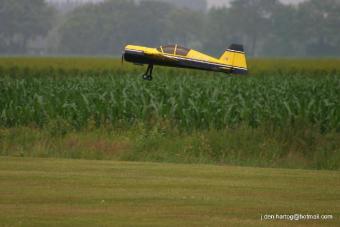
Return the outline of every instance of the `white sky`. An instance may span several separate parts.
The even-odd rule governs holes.
[[[227,4],[232,0],[207,0],[208,4],[209,7],[216,6],[228,5]],[[87,2],[95,2],[104,1],[102,0],[48,0],[46,1],[53,2],[63,2],[70,1]],[[280,0],[281,2],[286,3],[299,3],[306,0]]]
[[[232,1],[230,0],[207,0],[208,2],[209,7],[213,6],[217,6],[226,5],[230,2]],[[281,2],[289,4],[294,4],[294,3],[296,4],[304,1],[306,0],[280,0]]]

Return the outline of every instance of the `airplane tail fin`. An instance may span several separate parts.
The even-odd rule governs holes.
[[[238,44],[232,44],[222,55],[219,59],[232,67],[232,73],[239,74],[243,74],[247,73],[247,66],[246,57],[243,46]]]

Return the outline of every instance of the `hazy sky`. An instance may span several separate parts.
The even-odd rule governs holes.
[[[232,0],[207,0],[208,4],[211,8],[211,6],[217,6],[226,5]],[[303,1],[305,0],[280,0],[281,2],[288,3],[298,3]],[[76,1],[91,2],[95,2],[102,1],[104,0],[73,0]],[[73,1],[71,0],[47,0],[51,2],[64,1]]]
[[[228,4],[228,3],[233,0],[207,0],[210,7],[211,6],[219,6]],[[286,3],[298,3],[303,1],[305,0],[280,0],[281,2]]]

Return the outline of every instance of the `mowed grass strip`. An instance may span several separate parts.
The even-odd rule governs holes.
[[[271,226],[275,224],[283,226],[295,225],[304,226],[316,225],[331,226],[340,225],[340,172],[333,171],[317,171],[234,167],[230,166],[189,165],[105,161],[65,160],[26,158],[18,158],[0,157],[0,222],[2,226],[141,226],[173,226],[177,225],[186,226]],[[333,220],[285,221],[261,221],[261,215],[268,214],[295,214],[333,214]]]

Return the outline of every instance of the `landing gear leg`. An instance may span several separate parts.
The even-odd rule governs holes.
[[[143,79],[146,80],[151,81],[152,79],[153,65],[152,64],[148,65],[148,66],[147,70],[145,74],[143,74]]]

